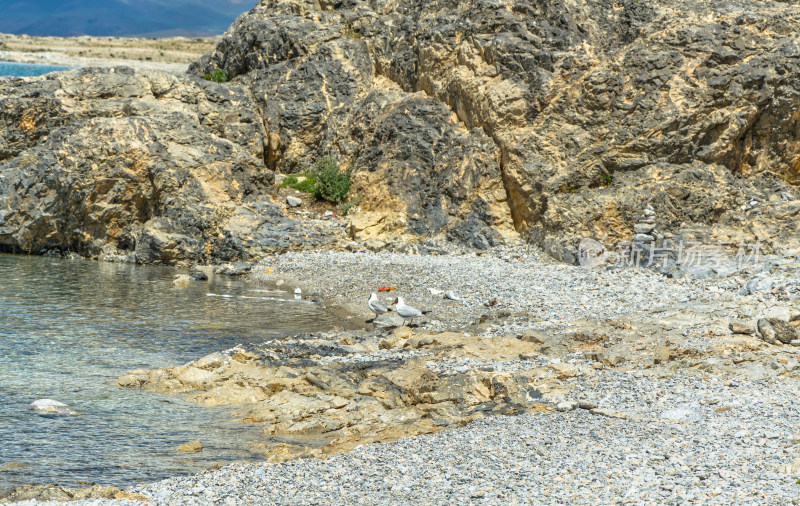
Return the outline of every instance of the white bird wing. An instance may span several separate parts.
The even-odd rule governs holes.
[[[377,313],[384,313],[388,312],[388,310],[386,306],[380,302],[376,300],[374,301],[369,301],[368,305],[370,309]]]
[[[402,317],[407,318],[422,316],[422,312],[416,308],[406,305],[401,306],[397,306],[396,309],[397,313]]]

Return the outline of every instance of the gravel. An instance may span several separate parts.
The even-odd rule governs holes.
[[[427,320],[420,319],[423,328],[432,330],[457,329],[472,325],[482,312],[504,310],[512,313],[503,326],[488,331],[493,334],[509,334],[526,329],[552,325],[585,318],[611,318],[644,311],[657,311],[671,306],[677,301],[693,301],[704,296],[704,282],[684,279],[675,280],[646,269],[592,269],[554,263],[532,248],[519,247],[500,251],[495,255],[409,255],[393,253],[356,253],[327,251],[291,253],[277,256],[254,269],[250,279],[273,283],[281,280],[300,285],[307,294],[320,295],[330,302],[367,315],[366,301],[371,292],[377,292],[382,299],[389,302],[401,295],[409,305],[433,312]],[[386,294],[377,291],[381,286],[395,286],[396,290]],[[448,298],[448,293],[460,300]]]
[[[780,469],[797,457],[800,407],[785,400],[795,397],[796,383],[781,379],[739,387],[726,386],[687,375],[663,380],[611,374],[594,394],[608,411],[621,411],[627,418],[606,417],[584,409],[484,419],[456,429],[365,447],[324,460],[306,459],[274,464],[236,464],[194,476],[173,478],[133,489],[153,499],[152,504],[378,504],[411,503],[441,504],[488,503],[594,504],[611,502],[680,504],[693,503],[799,504],[797,477]],[[662,417],[663,412],[678,407],[694,414],[679,421]],[[81,504],[103,504],[107,501],[89,501]],[[121,505],[131,501],[112,501]]]

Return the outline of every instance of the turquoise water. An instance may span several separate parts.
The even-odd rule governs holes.
[[[259,458],[241,448],[259,439],[255,426],[234,422],[230,410],[203,408],[175,397],[116,387],[114,380],[128,370],[176,365],[243,343],[263,341],[301,330],[329,330],[339,322],[316,305],[294,300],[293,294],[266,292],[260,286],[221,276],[180,289],[170,283],[176,273],[172,269],[37,257],[0,255],[0,489],[23,483],[76,486],[88,481],[119,486],[163,478],[170,475],[197,472],[232,460]],[[80,412],[76,417],[44,417],[27,411],[27,406],[38,398],[51,398],[68,404]],[[204,445],[203,451],[187,455],[174,450],[175,446],[197,439]]]
[[[69,69],[71,67],[31,64],[24,63],[6,62],[0,61],[0,76],[18,76],[22,77],[42,75],[51,72]]]

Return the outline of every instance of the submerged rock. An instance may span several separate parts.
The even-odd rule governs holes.
[[[147,502],[148,498],[138,494],[123,492],[117,487],[93,484],[92,486],[84,488],[74,489],[53,485],[22,485],[0,493],[0,503],[9,503],[25,501],[56,501],[60,502],[95,499],[127,499]]]
[[[188,442],[178,446],[175,450],[186,453],[192,453],[201,451],[203,449],[203,445],[199,441],[195,440],[195,441]]]
[[[66,404],[52,399],[39,399],[30,404],[27,409],[40,414],[55,415],[74,415],[78,412]]]

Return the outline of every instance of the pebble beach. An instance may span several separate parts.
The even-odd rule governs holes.
[[[239,463],[193,476],[176,477],[126,490],[150,504],[386,504],[420,502],[435,504],[511,504],[712,503],[797,504],[800,473],[800,410],[795,402],[800,368],[800,347],[766,344],[755,335],[731,335],[730,322],[752,323],[768,313],[796,320],[798,307],[795,263],[773,256],[734,274],[704,279],[670,278],[646,269],[586,268],[553,263],[534,249],[519,247],[495,251],[490,255],[461,254],[423,255],[323,251],[283,254],[254,267],[248,280],[255,285],[298,285],[306,295],[359,321],[371,320],[365,299],[380,286],[395,286],[389,294],[379,293],[388,304],[397,295],[432,313],[411,327],[417,337],[448,330],[491,342],[505,335],[525,339],[546,334],[576,345],[545,342],[539,353],[510,360],[453,359],[420,349],[380,349],[355,355],[339,350],[324,360],[368,362],[424,355],[429,369],[443,376],[474,368],[499,373],[545,367],[557,369],[560,374],[536,408],[514,416],[490,415],[457,427],[380,444],[369,444],[325,458],[304,457],[277,463]],[[353,340],[369,341],[393,331],[367,328],[340,332]],[[769,290],[743,294],[753,276],[775,278]],[[78,504],[140,504],[132,499],[92,499]],[[589,328],[601,336],[586,344]]]

